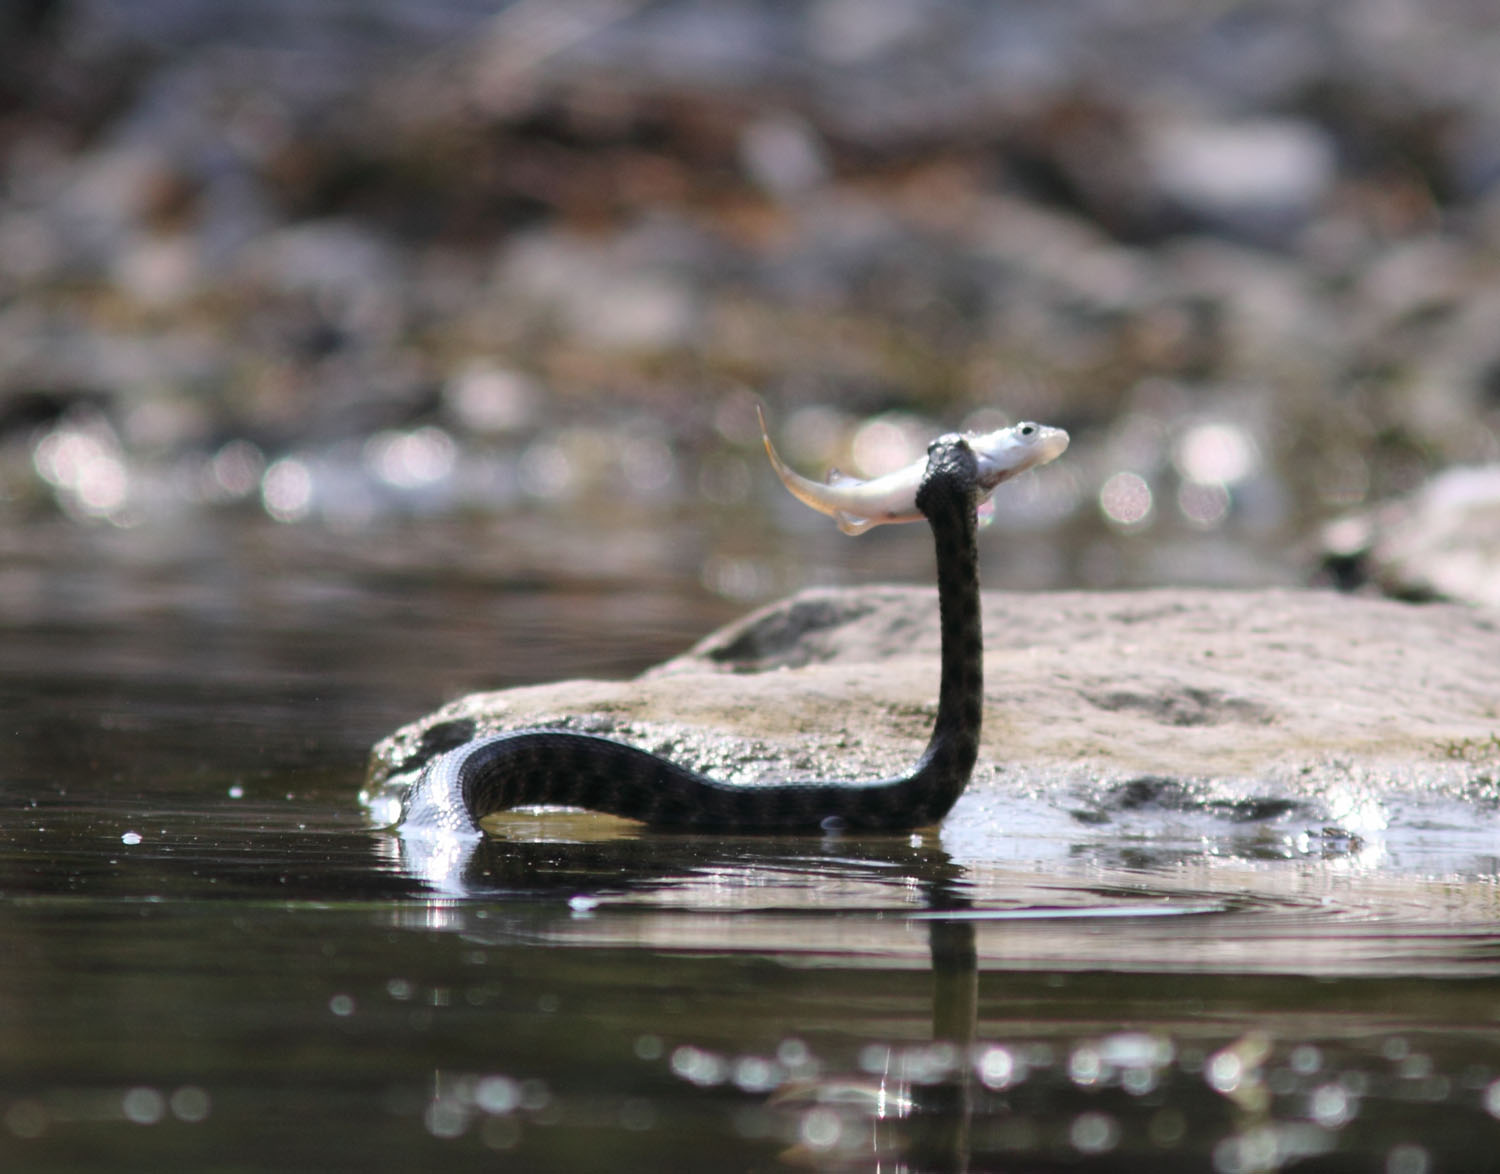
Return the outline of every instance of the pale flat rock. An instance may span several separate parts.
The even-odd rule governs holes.
[[[1429,763],[1448,769],[1456,745],[1488,741],[1500,728],[1500,617],[1456,606],[1407,604],[1309,591],[1153,590],[1138,593],[985,594],[986,754],[1024,771],[1028,764],[1065,765],[1109,773],[1142,772],[1183,777],[1258,775],[1339,760],[1420,771]],[[931,593],[916,589],[804,594],[734,625],[648,675],[648,681],[698,676],[706,668],[744,673],[806,666],[784,674],[794,679],[839,664],[861,695],[875,688],[892,715],[916,703],[930,708],[936,685],[938,634]],[[783,629],[801,612],[819,626],[790,644]],[[805,716],[810,699],[798,698],[784,707]]]
[[[1434,811],[1464,810],[1453,835],[1484,834],[1500,802],[1500,617],[1484,610],[1289,590],[1225,591],[1163,589],[1133,593],[985,594],[985,733],[974,781],[943,829],[945,838],[1051,834],[1107,825],[1118,835],[1184,819],[1287,826],[1321,855],[1349,850],[1398,822],[1434,827]],[[397,788],[430,753],[492,729],[558,724],[618,736],[724,778],[747,782],[782,777],[860,778],[900,772],[921,752],[935,711],[939,643],[934,590],[912,588],[808,591],[754,613],[634,681],[572,681],[470,696],[444,708],[380,743],[372,758],[370,800],[386,782]]]

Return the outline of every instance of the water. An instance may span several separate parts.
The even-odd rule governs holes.
[[[1372,856],[1339,841],[1292,852],[1277,822],[1083,823],[1036,802],[961,807],[940,834],[834,839],[665,836],[594,816],[515,817],[438,893],[398,839],[368,827],[356,799],[368,745],[395,725],[466,689],[550,676],[627,673],[678,650],[736,610],[672,567],[645,581],[420,572],[391,552],[399,537],[331,540],[325,532],[247,520],[206,533],[111,532],[39,525],[6,538],[0,672],[6,750],[0,762],[0,1154],[9,1169],[274,1169],[761,1170],[1278,1170],[1424,1172],[1500,1169],[1499,894],[1482,827],[1410,830],[1423,849]],[[473,544],[478,534],[441,527],[425,536],[428,563]]]

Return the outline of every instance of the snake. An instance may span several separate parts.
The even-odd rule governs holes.
[[[605,737],[564,729],[521,729],[483,736],[427,760],[407,794],[398,828],[403,834],[480,835],[480,820],[493,813],[521,807],[560,806],[613,814],[657,828],[727,833],[899,832],[940,822],[966,788],[977,759],[982,726],[983,651],[977,544],[977,509],[1001,481],[1058,456],[1068,443],[1066,431],[1026,422],[980,436],[951,433],[934,440],[917,466],[865,482],[834,473],[825,486],[801,477],[784,464],[765,434],[765,448],[782,482],[800,499],[835,519],[850,534],[881,523],[926,519],[934,541],[940,633],[941,664],[937,712],[927,745],[909,773],[867,781],[787,781],[751,784],[721,781],[636,746]]]

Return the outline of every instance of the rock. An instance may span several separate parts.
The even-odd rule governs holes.
[[[1351,587],[1369,583],[1390,596],[1411,600],[1449,600],[1500,607],[1500,465],[1455,468],[1445,471],[1411,494],[1364,513],[1336,520],[1325,528],[1322,537],[1325,566],[1341,585]]]
[[[829,166],[825,151],[814,128],[796,116],[771,114],[752,121],[740,135],[739,150],[742,164],[750,177],[761,189],[773,197],[789,199],[825,183],[829,176]]]
[[[1305,224],[1330,191],[1336,172],[1333,146],[1324,133],[1307,121],[1264,117],[1233,123],[1162,120],[1148,137],[1146,154],[1152,174],[1163,196],[1202,219],[1254,237],[1281,235]]]
[[[993,861],[1015,854],[1075,849],[1080,837],[1104,836],[1117,852],[1163,838],[1200,855],[1212,844],[1245,854],[1357,854],[1362,863],[1419,866],[1434,828],[1452,827],[1449,847],[1481,851],[1466,839],[1492,822],[1500,793],[1500,617],[1454,605],[1425,605],[1295,590],[1223,591],[1164,589],[1125,593],[985,594],[986,730],[974,779],[941,831],[948,850]],[[912,588],[805,591],[711,635],[686,654],[627,682],[577,681],[470,696],[383,740],[373,753],[367,802],[386,801],[425,757],[483,731],[548,723],[612,734],[725,778],[868,777],[903,771],[922,749],[935,709],[939,640],[932,591]]]

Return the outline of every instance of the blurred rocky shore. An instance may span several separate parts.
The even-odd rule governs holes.
[[[154,527],[227,514],[360,534],[403,519],[636,518],[693,509],[781,511],[761,467],[752,404],[763,397],[793,463],[870,473],[911,459],[935,429],[1035,417],[1074,433],[1068,459],[1000,502],[994,524],[1057,551],[1025,585],[1286,584],[1317,578],[1322,527],[1456,467],[1500,460],[1500,26],[1475,0],[1248,1],[1210,9],[1182,0],[1047,5],[949,0],[821,0],[800,6],[738,0],[295,3],[290,0],[32,0],[0,10],[0,528],[69,518],[86,527]],[[704,583],[733,598],[760,598],[788,585],[724,558]]]

